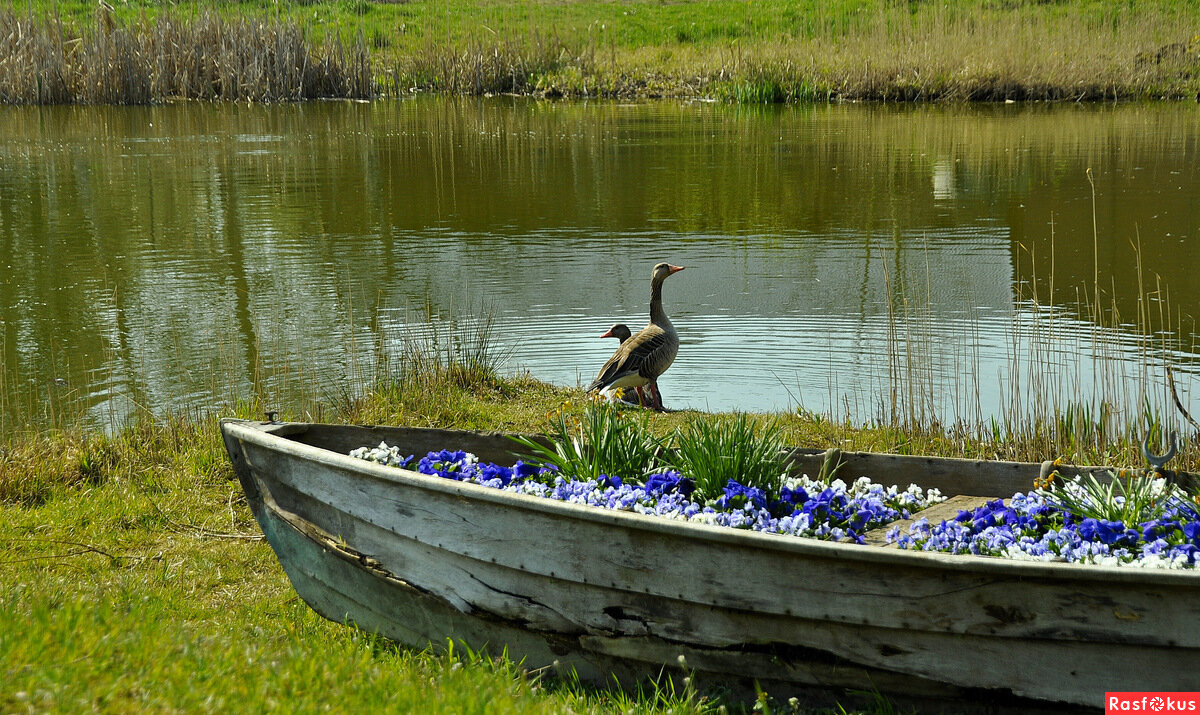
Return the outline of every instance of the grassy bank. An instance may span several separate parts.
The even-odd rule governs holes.
[[[857,100],[1104,100],[1196,97],[1200,91],[1200,4],[1193,2],[1116,3],[1093,0],[940,3],[857,0],[802,4],[780,0],[664,3],[641,0],[610,2],[367,2],[279,3],[268,8],[249,2],[161,4],[136,0],[109,8],[79,1],[50,3],[42,0],[0,13],[0,98],[9,102],[147,102],[174,96],[232,99],[297,99],[318,96],[359,97],[370,93],[401,94],[416,90],[474,94],[508,92],[556,97],[706,97],[742,102]]]
[[[0,537],[0,575],[6,585],[0,605],[0,711],[200,712],[333,711],[410,712],[614,712],[623,701],[588,691],[550,688],[505,661],[487,661],[463,649],[449,659],[407,649],[320,618],[298,599],[221,469],[210,473],[196,464],[221,455],[213,422],[198,425],[174,424],[134,430],[103,444],[110,461],[74,486],[56,485],[35,508],[4,502],[5,535]],[[46,456],[10,459],[5,468],[37,468],[59,460]],[[163,437],[188,441],[183,453],[153,441]],[[45,446],[70,448],[71,440],[51,440]]]

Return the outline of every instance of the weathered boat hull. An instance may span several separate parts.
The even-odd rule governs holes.
[[[1188,666],[1200,651],[1200,576],[1188,574],[928,554],[753,533],[581,507],[416,474],[348,458],[350,448],[387,441],[407,453],[444,448],[468,449],[486,460],[502,461],[514,444],[503,437],[438,431],[226,422],[223,426],[227,446],[255,514],[298,592],[318,612],[414,645],[460,640],[524,659],[525,666],[572,668],[584,679],[604,681],[613,673],[623,682],[676,667],[681,653],[699,684],[724,687],[756,682],[777,697],[812,693],[816,687],[874,689],[892,695],[939,699],[985,696],[992,705],[1100,706],[1106,690],[1200,691],[1200,670]],[[1036,478],[1039,466],[938,460],[924,472],[944,490],[955,476],[1000,495]],[[923,460],[850,455],[855,475],[916,466]],[[819,455],[795,455],[798,464]],[[911,471],[905,481],[925,481]]]

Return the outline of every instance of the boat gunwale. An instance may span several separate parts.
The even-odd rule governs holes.
[[[617,526],[622,528],[656,532],[668,536],[806,556],[929,569],[984,573],[1000,577],[1031,577],[1056,580],[1116,581],[1146,584],[1200,587],[1200,572],[1185,570],[1019,560],[997,557],[910,550],[866,544],[845,543],[689,522],[629,511],[606,509],[513,492],[426,474],[373,462],[288,438],[298,433],[277,434],[279,427],[321,428],[321,423],[291,422],[268,423],[227,419],[221,421],[221,431],[264,448],[389,483],[480,500],[509,508],[528,509]],[[369,425],[329,425],[370,429]]]

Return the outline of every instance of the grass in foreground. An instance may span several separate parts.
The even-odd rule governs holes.
[[[253,522],[227,467],[214,418],[196,422],[174,421],[131,427],[111,437],[46,434],[30,448],[14,444],[0,469],[5,476],[0,509],[6,528],[0,539],[0,654],[0,710],[213,711],[318,710],[331,705],[342,711],[530,712],[611,711],[601,696],[585,690],[555,690],[504,660],[491,660],[458,647],[450,658],[414,651],[322,619],[299,600]],[[24,476],[51,471],[36,492],[19,486]]]

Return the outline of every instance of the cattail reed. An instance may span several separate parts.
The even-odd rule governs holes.
[[[0,9],[0,102],[15,103],[147,104],[173,98],[258,101],[293,101],[327,97],[366,98],[376,93],[370,61],[364,42],[345,43],[333,36],[320,49],[314,48],[296,23],[279,19],[225,19],[206,11],[193,19],[181,19],[169,13],[125,24],[115,19],[111,10],[101,5],[94,25],[80,31],[56,17],[45,20]]]

